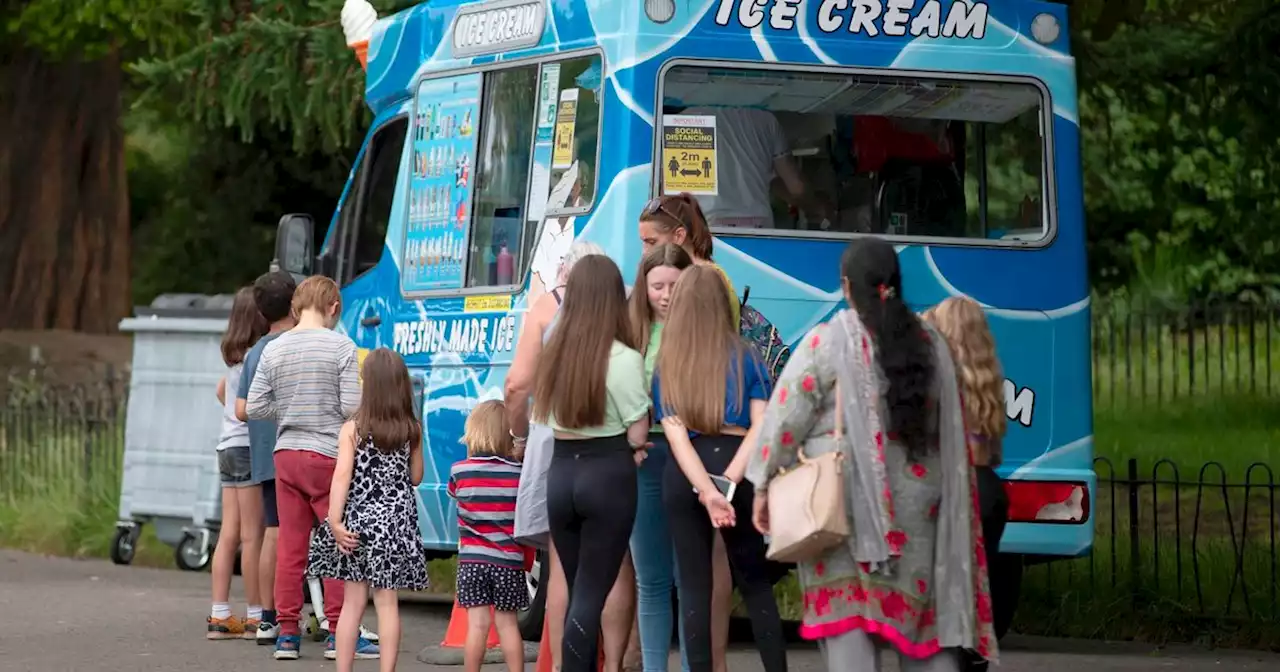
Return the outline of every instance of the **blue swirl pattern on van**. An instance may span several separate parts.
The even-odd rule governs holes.
[[[1086,481],[1093,492],[1088,289],[1085,268],[1076,84],[1066,33],[1067,16],[1062,5],[1020,0],[955,0],[973,10],[980,4],[990,16],[982,38],[939,38],[823,32],[818,22],[820,0],[800,0],[792,30],[774,29],[767,20],[750,29],[738,24],[736,0],[726,26],[715,22],[723,0],[673,0],[674,14],[662,24],[645,17],[642,1],[546,0],[546,24],[537,46],[514,52],[454,59],[450,27],[459,8],[474,4],[463,0],[436,0],[379,20],[370,44],[366,95],[378,123],[411,112],[410,94],[422,78],[447,71],[588,48],[601,49],[605,68],[582,75],[578,85],[600,90],[607,145],[601,153],[596,183],[601,186],[593,210],[573,221],[577,238],[600,244],[630,277],[641,253],[633,221],[652,194],[653,132],[661,67],[674,58],[1031,76],[1043,83],[1052,104],[1052,189],[1057,201],[1053,244],[1033,249],[986,248],[908,245],[899,247],[908,302],[922,309],[952,295],[967,294],[987,306],[1007,375],[1020,396],[1006,444],[1006,477]],[[461,297],[408,300],[400,295],[401,248],[407,219],[411,142],[406,144],[382,262],[344,288],[343,327],[362,348],[399,346],[424,388],[426,476],[419,491],[422,535],[427,546],[444,551],[457,545],[456,511],[445,490],[449,466],[465,454],[458,442],[468,410],[484,399],[499,398],[528,296],[529,275],[505,312],[472,314]],[[715,257],[739,288],[750,286],[752,301],[793,343],[843,305],[837,272],[843,241],[722,236],[716,239]],[[1068,555],[1086,552],[1092,544],[1092,524],[1071,526],[1012,525],[1005,539],[1005,551]],[[1047,45],[1030,38],[1031,21],[1046,13],[1063,28]],[[474,346],[458,352],[435,352],[428,344],[453,337],[471,339]],[[467,327],[460,335],[431,329],[449,320]],[[363,319],[377,313],[384,318],[378,327],[361,327]],[[940,1],[943,17],[954,2]],[[917,0],[913,16],[927,3]]]

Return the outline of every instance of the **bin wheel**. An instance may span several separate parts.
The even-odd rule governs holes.
[[[187,532],[175,549],[175,562],[179,568],[188,571],[202,571],[209,565],[211,558],[211,548],[202,547],[199,537]]]
[[[134,558],[136,553],[136,547],[139,535],[139,529],[132,527],[118,527],[114,536],[110,550],[110,557],[114,564],[121,565],[130,565]]]

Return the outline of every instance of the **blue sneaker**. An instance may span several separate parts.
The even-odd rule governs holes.
[[[355,660],[367,660],[378,659],[380,656],[380,647],[362,636],[356,642]],[[335,638],[331,634],[326,640],[326,648],[324,653],[324,657],[329,660],[336,660],[337,656]]]
[[[300,646],[300,637],[297,635],[282,635],[277,636],[275,650],[273,656],[275,660],[296,660],[299,658]]]

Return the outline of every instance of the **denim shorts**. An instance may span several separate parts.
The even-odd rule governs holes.
[[[243,447],[228,447],[218,451],[218,463],[221,485],[225,487],[234,487],[239,488],[253,485],[251,478],[251,463],[249,446]]]

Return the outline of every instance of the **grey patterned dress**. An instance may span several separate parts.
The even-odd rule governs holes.
[[[882,377],[860,323],[846,311],[810,332],[798,345],[777,382],[746,477],[762,490],[780,469],[793,463],[799,449],[809,456],[846,450],[846,510],[850,513],[852,536],[820,557],[799,565],[804,611],[801,635],[807,639],[828,639],[856,630],[875,635],[902,655],[917,660],[929,659],[945,649],[969,648],[992,660],[995,653],[981,533],[974,510],[972,471],[966,452],[953,366],[941,336],[928,331],[937,344],[937,379],[930,405],[942,411],[933,419],[955,434],[918,462],[908,458],[907,449],[885,430],[879,419],[886,418]],[[846,436],[838,442],[834,434],[836,413],[844,413]],[[857,524],[859,506],[881,515],[863,515],[861,536]],[[861,349],[847,346],[846,341],[861,341]],[[842,394],[834,394],[839,378]]]

